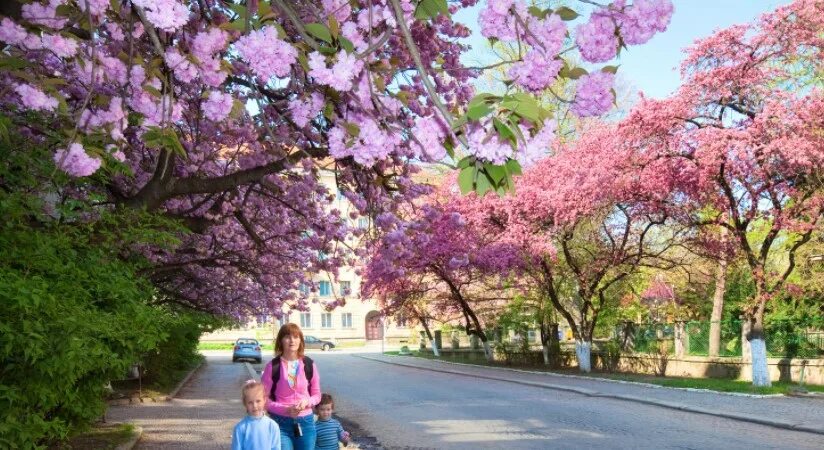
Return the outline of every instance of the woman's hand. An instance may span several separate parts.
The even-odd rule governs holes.
[[[300,406],[300,404],[296,405],[292,405],[287,407],[287,413],[293,418],[295,418],[299,416],[299,415],[305,408]]]
[[[305,399],[301,399],[295,406],[301,410],[302,411],[309,407],[309,401]]]

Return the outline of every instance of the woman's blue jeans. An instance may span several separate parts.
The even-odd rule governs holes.
[[[278,425],[280,429],[281,441],[281,450],[314,450],[316,441],[316,432],[314,416],[310,414],[302,417],[294,418],[271,414],[269,415]],[[295,424],[299,424],[302,432],[302,436],[296,436]]]

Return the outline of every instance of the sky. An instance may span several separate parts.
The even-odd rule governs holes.
[[[680,84],[679,66],[683,55],[682,50],[690,45],[695,39],[708,36],[715,30],[738,24],[749,22],[764,13],[791,2],[787,0],[673,0],[675,11],[667,31],[658,34],[644,45],[630,47],[628,51],[622,51],[621,57],[615,61],[620,64],[619,72],[623,80],[649,97],[662,98],[676,90]],[[490,50],[478,30],[477,15],[480,7],[485,5],[485,1],[475,7],[455,15],[455,19],[469,26],[473,31],[473,36],[468,40],[474,50],[465,56],[464,63],[473,63],[487,59],[482,55]],[[570,6],[576,7],[581,2],[569,1]]]

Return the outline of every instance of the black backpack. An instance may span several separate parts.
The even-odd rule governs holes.
[[[280,378],[280,356],[276,356],[271,362],[272,368],[272,382],[273,380],[272,388],[270,392],[270,397],[272,401],[276,401],[275,393],[278,382]],[[302,359],[304,371],[307,380],[310,384],[313,376],[314,367],[313,360],[305,355]]]

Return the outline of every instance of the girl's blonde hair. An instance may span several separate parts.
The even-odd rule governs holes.
[[[245,404],[247,392],[255,390],[259,390],[265,399],[265,392],[264,387],[262,383],[258,381],[250,379],[250,380],[246,381],[242,388],[242,402],[244,402]]]

